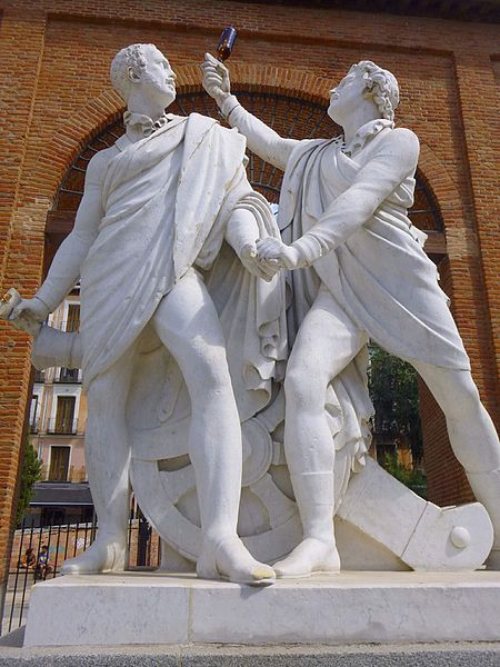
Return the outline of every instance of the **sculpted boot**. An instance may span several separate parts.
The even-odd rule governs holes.
[[[211,579],[222,579],[237,583],[259,586],[272,584],[275,579],[275,573],[272,567],[258,561],[252,557],[241,540],[237,535],[230,535],[218,541],[212,541],[205,538],[196,567],[197,574],[200,578]]]

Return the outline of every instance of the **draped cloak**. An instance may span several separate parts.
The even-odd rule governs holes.
[[[251,417],[268,403],[271,393],[271,383],[286,355],[286,330],[283,281],[277,276],[269,283],[254,278],[244,268],[224,240],[226,225],[233,209],[240,207],[252,211],[262,237],[280,235],[266,200],[250,188],[244,169],[245,139],[235,131],[222,128],[215,120],[192,113],[188,118],[173,117],[165,127],[139,142],[131,143],[125,136],[116,142],[120,152],[110,160],[102,185],[102,201],[104,213],[97,237],[88,254],[81,271],[81,329],[84,383],[87,388],[92,380],[127,354],[137,354],[127,412],[133,447],[138,448],[141,456],[152,459],[185,453],[190,411],[189,397],[178,366],[148,324],[160,301],[187,272],[196,269],[204,273],[208,290],[218,311],[226,338],[226,348],[235,395],[242,421]]]
[[[413,205],[414,180],[411,174],[386,198],[370,219],[342,243],[314,262],[312,267],[290,272],[293,298],[288,318],[288,334],[291,345],[301,323],[317,294],[321,284],[327,288],[340,308],[348,315],[355,328],[365,333],[389,352],[409,361],[415,360],[444,367],[466,369],[471,366],[449,309],[447,297],[439,287],[437,269],[422,249],[426,235],[413,227],[407,216],[407,209]],[[341,142],[334,140],[303,140],[294,149],[288,163],[281,192],[278,222],[284,242],[291,243],[308,233],[314,235],[314,226],[337,197],[350,187],[363,165],[363,150],[353,159],[341,151]],[[337,457],[342,468],[335,471],[344,490],[347,483],[349,465],[354,471],[362,465],[370,440],[368,424],[372,411],[367,388],[368,353],[365,347],[344,371],[330,384],[325,402],[336,449],[343,452],[343,457]],[[377,182],[371,182],[370,187],[377,187]]]
[[[414,180],[413,175],[403,180],[385,199],[370,218],[342,243],[315,262],[313,270],[357,327],[390,352],[406,360],[413,360],[448,368],[469,369],[470,365],[459,334],[450,312],[448,297],[439,287],[437,268],[424,252],[425,234],[413,227],[407,215],[407,209],[413,205]],[[353,183],[363,165],[363,151],[354,159],[343,153],[338,142],[321,140],[300,143],[291,156],[283,185],[280,206],[280,228],[288,228],[294,240],[308,234],[314,235],[314,226],[331,203]],[[376,189],[378,185],[372,172],[369,186]]]

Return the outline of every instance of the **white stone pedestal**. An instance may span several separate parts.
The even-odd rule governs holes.
[[[461,573],[359,572],[344,571],[341,575],[297,580],[282,580],[267,588],[255,588],[220,582],[201,581],[191,575],[141,574],[82,576],[67,576],[37,584],[32,591],[24,646],[89,645],[98,646],[148,644],[244,644],[248,645],[398,643],[468,641],[497,641],[500,637],[500,573],[487,571]]]

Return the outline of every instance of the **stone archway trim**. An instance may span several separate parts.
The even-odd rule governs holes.
[[[455,183],[445,165],[436,155],[430,146],[422,142],[419,163],[419,170],[422,177],[429,185],[437,201],[444,224],[445,233],[441,235],[445,250],[451,260],[458,259],[477,254],[478,243],[476,234],[466,227],[464,216],[463,201]],[[428,246],[437,240],[429,237]]]

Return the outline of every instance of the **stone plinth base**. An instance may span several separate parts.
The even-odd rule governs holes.
[[[203,581],[189,575],[140,574],[85,576],[67,576],[37,584],[32,591],[24,646],[98,646],[148,644],[238,644],[251,645],[396,643],[478,641],[498,641],[500,637],[500,573],[487,571],[460,573],[346,572],[339,575],[298,580],[283,580],[268,588],[255,588],[220,582]]]

